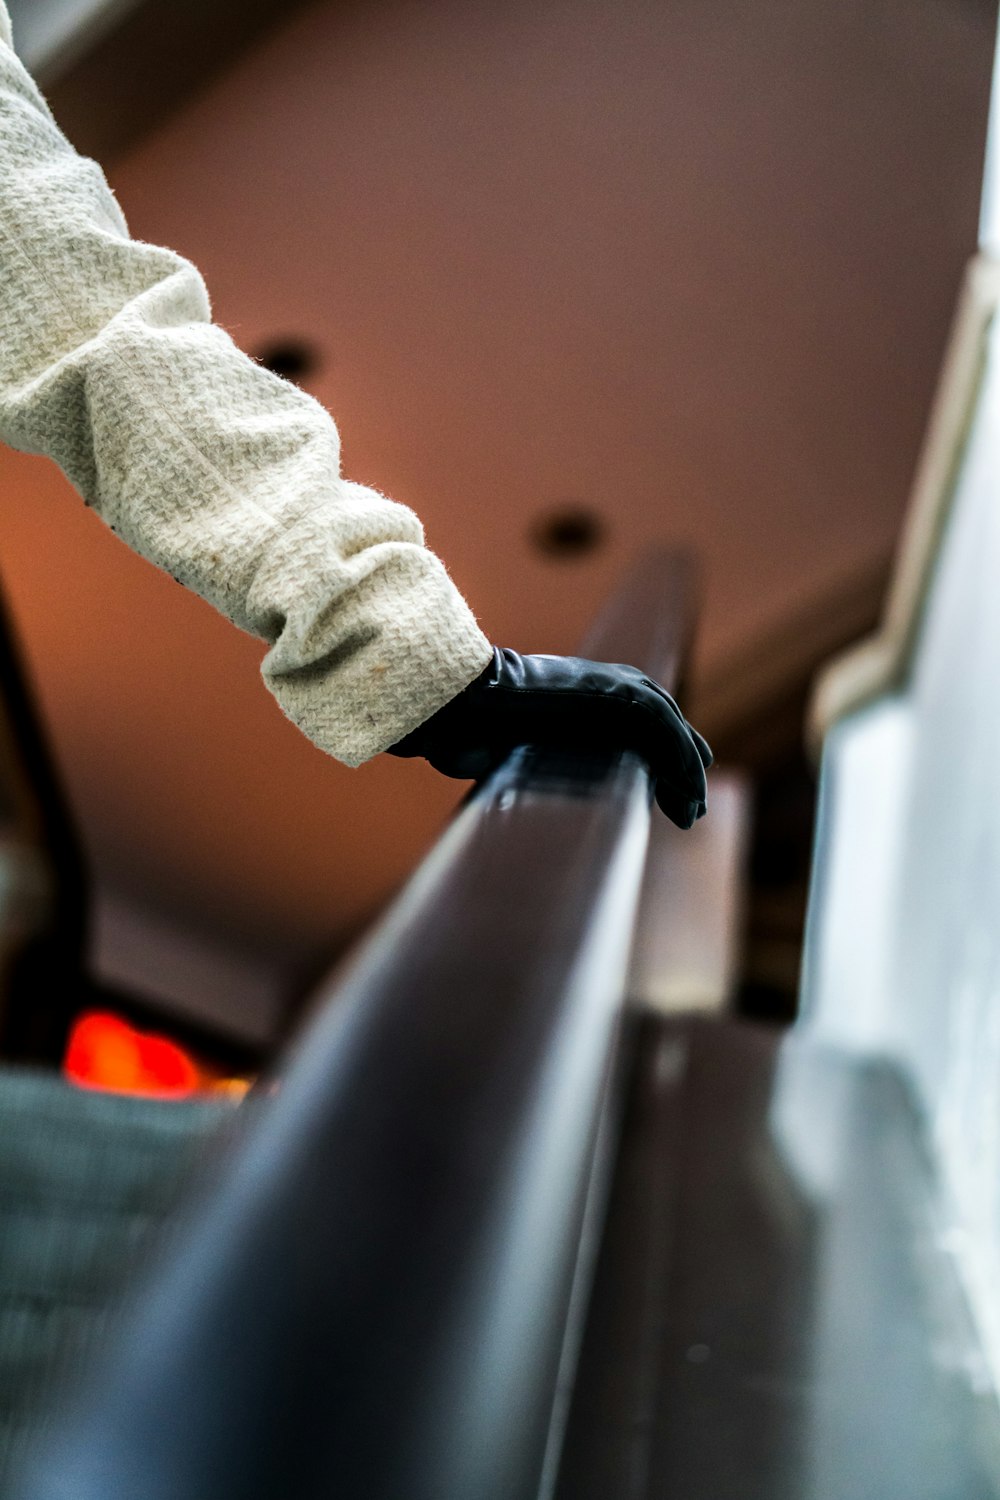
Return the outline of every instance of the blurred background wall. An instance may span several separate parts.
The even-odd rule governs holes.
[[[690,544],[702,560],[705,599],[690,706],[732,761],[760,759],[762,717],[798,747],[798,719],[774,716],[825,653],[870,624],[904,504],[962,269],[975,241],[995,18],[987,0],[757,0],[751,5],[684,0],[428,0],[233,6],[228,0],[79,7],[75,23],[43,24],[46,0],[10,7],[58,116],[78,146],[101,155],[135,235],[184,252],[205,272],[217,317],[244,349],[292,375],[331,409],[343,433],[346,472],[413,506],[493,640],[525,650],[569,651],[630,557],[654,539]],[[1,451],[0,573],[97,882],[96,966],[108,980],[262,1040],[278,1025],[289,997],[372,916],[434,836],[463,790],[419,765],[381,759],[353,773],[326,759],[285,722],[257,678],[261,647],[121,546],[47,462]]]

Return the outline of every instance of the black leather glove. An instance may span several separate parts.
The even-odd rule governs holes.
[[[527,744],[577,750],[633,750],[645,758],[656,778],[656,800],[663,811],[680,827],[689,828],[706,810],[706,769],[713,761],[707,742],[685,721],[671,695],[634,667],[559,656],[537,655],[523,656],[509,649],[494,648],[493,661],[475,681],[387,752],[399,756],[423,756],[442,774],[465,779],[481,779],[515,747]]]

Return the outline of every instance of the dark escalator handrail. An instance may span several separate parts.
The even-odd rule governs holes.
[[[469,801],[320,1012],[233,1165],[128,1327],[95,1394],[42,1464],[25,1494],[79,1500],[331,1500],[537,1500],[551,1474],[582,1239],[607,1098],[650,814],[649,773],[632,755],[588,761],[521,750]],[[678,571],[661,563],[635,577],[587,650],[662,673],[683,654]]]

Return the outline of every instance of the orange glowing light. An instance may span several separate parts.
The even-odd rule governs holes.
[[[213,1094],[227,1098],[235,1104],[240,1102],[248,1093],[252,1083],[250,1078],[237,1076],[217,1078],[210,1083],[209,1087]]]
[[[110,1091],[174,1097],[182,1097],[192,1093],[199,1087],[200,1075],[196,1064],[183,1048],[163,1036],[141,1032],[110,1013],[93,1011],[82,1014],[72,1028],[63,1066],[64,1076],[79,1086]]]

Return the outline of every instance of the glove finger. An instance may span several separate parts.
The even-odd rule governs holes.
[[[714,757],[710,747],[704,738],[684,717],[675,699],[654,679],[646,677],[641,680],[643,686],[654,691],[668,706],[686,728],[691,738],[704,769],[708,769],[713,763]]]
[[[688,726],[704,768],[709,769],[714,762],[714,755],[709,745],[702,735],[689,724]]]
[[[658,778],[666,778],[690,801],[704,802],[706,795],[705,767],[692,732],[671,697],[660,689],[652,692],[647,691],[640,701],[650,714],[653,724],[650,744],[648,748],[653,769]]]
[[[688,799],[671,784],[660,777],[655,784],[655,793],[657,805],[675,825],[684,830],[690,829],[698,818],[704,815],[706,808],[704,801],[693,801]]]

